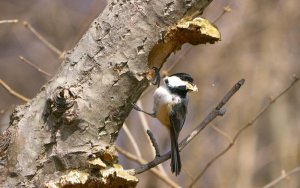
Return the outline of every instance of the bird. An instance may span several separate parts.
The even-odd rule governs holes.
[[[153,113],[149,113],[143,110],[135,104],[133,108],[137,110],[145,113],[159,120],[161,124],[168,128],[170,136],[171,142],[171,172],[176,174],[176,176],[180,174],[181,168],[181,162],[178,144],[178,140],[179,134],[185,122],[187,112],[188,100],[188,93],[191,91],[198,91],[197,87],[194,83],[192,76],[186,73],[176,73],[169,76],[164,77],[162,83],[155,91],[153,97]]]

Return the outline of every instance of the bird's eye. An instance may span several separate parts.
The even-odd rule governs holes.
[[[167,85],[169,82],[169,81],[170,80],[166,79],[164,80]]]

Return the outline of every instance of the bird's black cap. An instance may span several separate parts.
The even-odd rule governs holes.
[[[175,76],[176,76],[180,78],[181,80],[186,81],[190,83],[193,83],[194,79],[191,77],[192,76],[186,73],[176,73],[171,75],[168,77]]]

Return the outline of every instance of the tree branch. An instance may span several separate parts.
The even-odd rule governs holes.
[[[40,72],[49,77],[54,76],[52,75],[46,71],[45,71],[36,65],[31,62],[27,59],[22,56],[19,56],[19,59],[23,62],[29,65],[39,72]]]
[[[30,99],[17,92],[14,90],[7,84],[1,79],[0,80],[0,85],[1,85],[12,95],[21,100],[25,102],[28,102]]]
[[[26,28],[36,36],[42,43],[52,51],[58,55],[60,57],[62,56],[63,52],[61,51],[53,45],[47,40],[34,28],[26,21],[24,21],[23,24],[25,28]]]
[[[168,177],[166,176],[161,172],[157,169],[153,168],[151,168],[150,171],[151,172],[163,181],[172,187],[181,187],[173,181]],[[142,164],[146,162],[146,160],[145,160],[140,157],[134,155],[127,151],[126,151],[119,147],[116,147],[117,151],[122,154],[129,159],[136,162],[140,164]]]
[[[274,98],[270,100],[268,104],[256,115],[253,117],[251,121],[250,121],[245,125],[240,128],[234,136],[231,143],[222,151],[208,162],[204,168],[197,176],[193,181],[188,187],[193,187],[193,186],[203,175],[206,171],[215,161],[221,157],[231,149],[236,142],[238,138],[245,130],[251,126],[268,110],[271,105],[289,90],[290,90],[299,79],[298,77],[294,76],[293,80],[289,86],[285,89],[278,95]]]
[[[268,183],[267,185],[263,186],[263,188],[270,188],[274,186],[280,182],[281,181],[287,178],[292,175],[300,172],[300,166],[299,166],[286,173],[282,174],[281,176]]]
[[[154,156],[155,158],[156,152],[155,150],[152,146],[151,148],[151,144],[152,144],[150,139],[147,134],[147,130],[150,130],[150,128],[146,118],[146,115],[143,113],[138,113],[138,118],[139,116],[143,129],[143,133],[146,137],[146,139],[148,142],[149,143],[148,146],[150,146],[151,149],[150,149],[152,156]],[[164,168],[160,163],[158,166],[158,168],[166,177],[167,175],[167,174]],[[137,105],[143,108],[143,106],[140,99],[139,101],[138,99],[137,104]],[[150,90],[145,90],[147,91],[144,91],[142,95],[146,92]],[[149,89],[148,87],[147,89]]]
[[[158,157],[160,156],[160,152],[158,144],[153,134],[150,130],[147,130],[147,133],[154,149],[155,151],[155,156]]]

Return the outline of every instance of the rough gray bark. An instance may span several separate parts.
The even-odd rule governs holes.
[[[121,1],[117,0],[109,3],[100,16],[95,19],[86,33],[74,48],[66,53],[64,62],[56,75],[42,88],[40,93],[27,104],[17,107],[12,115],[9,129],[10,143],[6,151],[5,171],[2,176],[2,187],[17,187],[21,186],[30,187],[53,187],[52,184],[63,186],[52,181],[63,177],[67,179],[67,175],[74,174],[72,170],[78,170],[79,176],[88,177],[88,182],[77,182],[78,185],[84,184],[93,187],[108,185],[112,186],[123,185],[132,186],[136,184],[134,179],[131,184],[121,178],[111,176],[105,179],[100,169],[106,169],[116,163],[115,152],[113,144],[124,121],[132,108],[130,104],[136,101],[149,83],[145,76],[149,66],[159,67],[173,50],[175,47],[164,46],[162,48],[157,45],[162,39],[169,28],[183,18],[196,13],[200,13],[213,0],[169,0]],[[165,53],[161,54],[155,50],[151,50],[155,47]],[[70,181],[68,185],[75,185],[76,183]],[[105,185],[108,178],[110,183]]]

